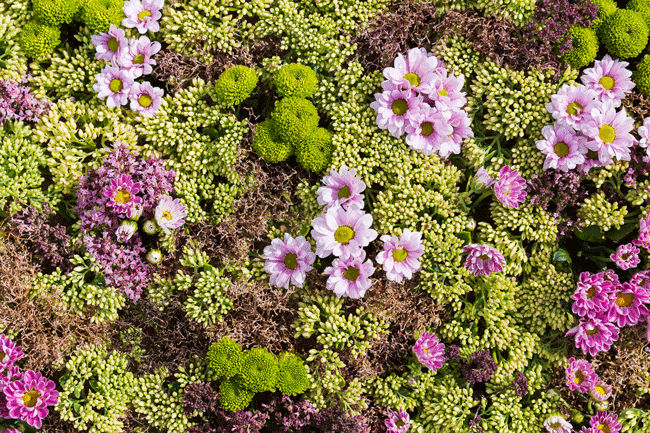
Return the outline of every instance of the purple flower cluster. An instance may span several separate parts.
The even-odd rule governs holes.
[[[497,368],[497,365],[490,352],[487,348],[483,350],[478,350],[470,355],[470,362],[462,365],[461,368],[461,373],[467,382],[473,385],[480,382],[486,382],[490,380]]]
[[[406,57],[399,53],[393,68],[386,68],[383,73],[386,79],[382,84],[383,93],[374,94],[376,99],[370,106],[377,112],[377,124],[380,128],[388,130],[396,139],[407,133],[406,142],[409,147],[426,155],[437,153],[443,158],[460,153],[460,146],[464,138],[474,137],[470,127],[471,119],[462,108],[466,103],[465,93],[461,91],[464,84],[464,76],[449,75],[443,63],[437,58],[423,48],[414,48],[409,50]]]
[[[9,419],[16,419],[27,422],[30,426],[40,429],[42,425],[42,421],[49,413],[48,406],[56,405],[59,393],[55,389],[55,383],[42,376],[41,372],[28,371],[22,372],[14,363],[23,356],[22,348],[18,346],[7,336],[0,334],[0,383],[0,418]]]
[[[0,80],[0,127],[8,120],[20,121],[37,122],[39,118],[49,110],[49,101],[41,101],[36,98],[30,93],[30,89],[25,81],[19,83],[9,79],[4,80]]]
[[[518,372],[513,381],[511,385],[515,391],[515,392],[518,397],[522,397],[528,393],[528,380],[523,372]]]
[[[213,412],[218,407],[219,395],[210,382],[203,382],[199,381],[188,385],[185,389],[184,402],[184,415],[191,416],[195,410],[202,413],[209,412]]]
[[[628,282],[620,283],[617,275],[609,270],[596,274],[591,274],[584,272],[580,274],[576,290],[572,297],[574,301],[572,311],[580,316],[579,324],[567,332],[566,336],[575,335],[576,346],[582,349],[583,353],[588,353],[593,356],[600,351],[608,351],[613,343],[618,339],[619,327],[636,325],[640,321],[646,320],[650,312],[648,308],[650,304],[650,271],[639,271]],[[648,330],[648,338],[650,342],[650,324]]]

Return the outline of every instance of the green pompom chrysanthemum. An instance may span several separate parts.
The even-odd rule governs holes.
[[[237,376],[227,379],[220,384],[220,402],[223,409],[235,412],[235,411],[245,409],[250,403],[254,395],[254,392],[244,386],[240,376],[238,374]]]
[[[79,10],[81,6],[80,0],[33,0],[33,10],[35,19],[41,23],[50,26],[58,26],[64,23],[69,23],[72,21],[73,17]]]
[[[642,60],[637,66],[635,71],[632,76],[632,79],[636,85],[636,89],[637,89],[642,93],[646,95],[650,95],[650,55],[645,55]]]
[[[26,56],[36,60],[42,60],[51,54],[54,49],[60,42],[60,30],[56,27],[48,26],[33,20],[26,23],[19,36],[19,43],[22,50]]]
[[[111,24],[120,25],[125,15],[123,12],[124,1],[120,0],[84,0],[81,8],[80,19],[95,33],[105,32],[109,30]]]
[[[282,141],[277,135],[275,131],[275,126],[272,119],[268,119],[257,126],[256,131],[252,145],[254,151],[267,162],[276,163],[287,160],[294,152],[294,146],[287,142]]]
[[[254,348],[245,352],[241,372],[241,378],[244,386],[254,392],[274,391],[276,385],[278,373],[278,362],[276,357],[265,348]]]
[[[306,169],[317,173],[321,173],[331,165],[332,159],[332,155],[335,149],[332,140],[332,135],[325,128],[317,128],[312,132],[303,137],[296,148],[297,161]]]
[[[575,25],[571,27],[568,33],[572,38],[572,44],[573,48],[565,53],[563,57],[565,61],[574,68],[579,69],[591,63],[595,60],[599,46],[598,39],[596,33],[593,29]]]
[[[274,77],[273,81],[279,96],[284,97],[289,97],[293,96],[300,97],[311,97],[318,89],[318,82],[315,71],[310,67],[296,63],[283,66]]]
[[[299,141],[306,135],[310,134],[318,125],[319,119],[318,113],[316,108],[311,102],[304,98],[296,97],[288,97],[277,102],[274,110],[271,114],[272,119],[274,120],[276,132],[280,139],[296,146]]]
[[[630,0],[626,5],[626,9],[628,9],[639,13],[643,16],[647,26],[650,28],[650,0]]]
[[[642,15],[634,11],[623,9],[619,9],[611,15],[606,18],[600,27],[599,31],[599,35],[608,52],[614,57],[625,59],[635,57],[640,54],[647,45],[649,30]]]
[[[598,8],[596,20],[592,23],[592,29],[598,32],[601,25],[605,18],[611,15],[618,9],[615,0],[592,0],[592,2],[597,4]]]
[[[293,354],[288,353],[280,354],[278,379],[277,388],[284,395],[295,396],[304,392],[309,385],[309,381],[306,368],[302,360]]]
[[[212,344],[207,355],[209,362],[210,368],[214,371],[217,376],[222,377],[229,378],[239,373],[243,362],[242,348],[235,340],[225,337]]]
[[[220,75],[215,84],[215,91],[219,99],[227,104],[238,104],[248,98],[254,89],[258,82],[258,76],[254,69],[241,65],[237,65],[226,70]]]

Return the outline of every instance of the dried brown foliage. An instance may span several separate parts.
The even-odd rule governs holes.
[[[637,125],[642,124],[644,119],[650,112],[650,98],[635,89],[622,100],[622,104],[629,116],[632,117]]]

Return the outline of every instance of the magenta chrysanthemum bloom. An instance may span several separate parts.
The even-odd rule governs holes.
[[[444,354],[444,344],[440,343],[436,335],[423,332],[411,350],[416,354],[418,361],[434,372],[441,368],[445,359]]]
[[[399,409],[398,411],[394,411],[388,408],[388,419],[385,420],[385,425],[387,429],[386,433],[406,433],[410,426],[410,418],[408,413],[403,409]]]
[[[607,399],[611,396],[612,391],[612,387],[600,380],[598,380],[590,387],[589,392],[592,397],[593,398],[598,401],[603,401]]]
[[[545,170],[554,169],[565,172],[583,163],[585,159],[584,155],[588,150],[585,145],[586,141],[585,137],[576,134],[573,129],[557,123],[553,125],[547,125],[542,130],[543,140],[536,141],[536,146],[546,157],[543,167]]]
[[[565,336],[575,335],[575,341],[576,347],[581,349],[585,355],[588,353],[593,356],[602,351],[608,351],[613,343],[618,339],[619,328],[614,324],[604,320],[606,319],[599,317],[593,318],[580,318],[579,324],[567,332]]]
[[[383,74],[391,83],[398,87],[420,91],[430,86],[435,80],[439,80],[441,76],[446,70],[439,59],[437,57],[428,55],[425,49],[418,48],[414,48],[408,51],[406,59],[400,52],[395,60],[394,67],[385,68]]]
[[[129,70],[134,78],[135,78],[152,73],[153,69],[152,66],[156,65],[156,61],[151,57],[155,54],[159,52],[161,48],[161,44],[156,41],[152,41],[146,36],[142,36],[137,40],[133,40],[129,45],[122,56],[121,62],[121,66]]]
[[[114,24],[111,24],[108,32],[97,35],[92,35],[91,39],[96,48],[96,58],[102,60],[119,64],[121,62],[121,58],[129,49],[129,43],[124,30],[116,27]]]
[[[410,90],[405,90],[398,87],[394,87],[390,82],[383,82],[382,87],[386,89],[383,93],[379,93],[375,94],[376,100],[369,105],[377,112],[376,122],[379,128],[388,130],[394,137],[399,138],[404,134],[407,125],[413,121],[417,121],[420,112],[425,105],[422,98]]]
[[[596,97],[602,100],[610,100],[616,107],[620,106],[622,98],[636,86],[631,78],[632,72],[625,67],[629,64],[623,61],[613,60],[609,55],[605,55],[602,60],[595,60],[593,68],[585,69],[581,78],[582,83],[588,88],[596,92]]]
[[[521,176],[517,170],[512,170],[508,165],[501,168],[499,178],[494,186],[494,191],[497,198],[504,206],[508,207],[517,208],[520,203],[524,202],[527,194],[526,189],[526,180]]]
[[[408,279],[412,278],[413,273],[420,268],[419,258],[423,255],[424,251],[420,232],[412,232],[408,229],[404,229],[401,237],[384,235],[380,238],[383,243],[384,250],[378,253],[375,260],[380,264],[382,264],[388,280],[400,283],[404,278]]]
[[[272,240],[271,245],[265,247],[263,257],[265,260],[264,270],[270,274],[270,284],[276,287],[281,287],[288,289],[290,283],[298,287],[303,287],[307,272],[313,269],[312,264],[314,263],[316,256],[311,250],[311,245],[304,236],[299,236],[294,238],[285,232],[283,241],[277,238]]]
[[[640,271],[634,274],[630,279],[629,283],[644,289],[647,295],[650,296],[650,270],[643,270],[645,271]]]
[[[465,267],[475,276],[483,275],[488,276],[493,272],[501,272],[505,263],[505,259],[501,253],[493,247],[483,244],[469,244],[463,248],[463,252],[468,253],[465,264]]]
[[[11,427],[7,427],[7,428],[1,431],[0,432],[1,433],[22,433],[17,428]]]
[[[546,428],[548,432],[555,433],[572,433],[572,425],[560,416],[552,416],[546,419],[543,423],[544,427]]]
[[[356,204],[352,203],[345,210],[339,206],[332,207],[327,212],[320,215],[312,221],[312,236],[316,242],[316,253],[319,257],[323,258],[333,254],[344,259],[351,255],[357,254],[357,250],[364,247],[377,238],[378,234],[375,230],[370,228],[372,224],[372,216],[362,211]]]
[[[152,117],[160,107],[162,103],[164,92],[162,88],[154,87],[148,82],[137,83],[137,82],[132,85],[130,94],[129,95],[131,109],[138,112],[142,115],[148,117]]]
[[[638,238],[631,241],[633,245],[650,251],[650,233],[646,232],[641,232],[638,237]]]
[[[620,282],[618,276],[614,270],[612,269],[608,269],[605,271],[603,271],[597,274],[598,275],[602,277],[604,281],[608,281],[616,285],[620,284]]]
[[[557,121],[562,123],[577,130],[581,130],[584,123],[590,119],[592,110],[601,106],[601,102],[596,99],[596,93],[582,85],[577,86],[567,85],[563,85],[556,95],[551,96],[551,102],[546,105],[546,109]]]
[[[111,179],[110,184],[104,191],[104,196],[109,199],[107,205],[113,208],[117,213],[125,214],[130,218],[134,203],[142,203],[142,198],[136,195],[140,192],[141,185],[138,182],[134,183],[130,175],[123,174],[115,179]]]
[[[619,245],[616,252],[610,255],[610,259],[615,262],[618,267],[623,270],[634,268],[641,262],[639,256],[640,250],[631,243]]]
[[[635,140],[631,133],[634,126],[634,122],[632,118],[626,115],[624,108],[617,112],[611,103],[606,102],[599,108],[594,108],[591,112],[591,118],[583,124],[582,131],[588,138],[586,145],[588,149],[598,152],[598,156],[601,163],[608,164],[615,158],[626,161],[630,161],[630,149],[633,145]]]
[[[107,65],[96,77],[97,83],[93,84],[93,88],[98,94],[99,99],[107,98],[107,104],[108,108],[118,107],[126,104],[129,98],[129,94],[134,81],[130,72],[113,66]]]
[[[597,374],[594,371],[590,363],[585,360],[577,360],[572,357],[568,359],[569,365],[565,370],[566,383],[570,390],[576,390],[581,393],[585,393],[589,391],[592,386],[597,382],[598,378]]]
[[[607,320],[616,323],[619,327],[623,327],[627,325],[632,326],[643,320],[648,314],[648,310],[644,303],[650,301],[650,297],[644,288],[627,282],[617,286],[617,290],[612,297],[613,301],[607,314]]]
[[[357,171],[356,167],[348,170],[347,165],[342,165],[338,171],[331,169],[330,174],[321,180],[326,186],[321,186],[317,191],[317,201],[319,205],[325,206],[324,211],[336,206],[340,206],[347,210],[349,204],[355,203],[360,209],[364,207],[364,194],[361,193],[366,189],[366,185],[360,178],[356,177]]]
[[[21,346],[16,346],[14,342],[10,338],[4,334],[0,334],[0,373],[6,369],[13,364],[23,356],[23,351]]]
[[[643,122],[643,125],[637,129],[637,132],[640,137],[638,144],[640,147],[647,148],[646,152],[650,157],[650,148],[647,147],[650,141],[650,117],[646,117]]]
[[[441,111],[446,110],[458,111],[468,102],[462,89],[464,85],[464,76],[446,75],[440,79],[433,81],[431,85],[424,91],[435,103],[436,108]]]
[[[450,137],[454,130],[449,123],[451,112],[447,110],[441,111],[424,105],[419,117],[406,126],[406,142],[411,149],[419,151],[425,155],[429,155],[442,149],[446,141],[453,143]]]
[[[184,223],[184,217],[187,216],[186,209],[178,200],[166,195],[160,196],[160,201],[155,210],[155,218],[159,227],[161,227],[166,234],[170,234],[172,229],[180,228]]]
[[[374,267],[371,261],[366,259],[366,255],[365,251],[359,248],[354,255],[350,255],[345,258],[338,258],[334,259],[331,266],[326,268],[324,273],[329,276],[326,285],[327,289],[332,290],[338,297],[347,296],[353,299],[358,299],[363,297],[368,288],[372,285],[370,277],[375,271]]]
[[[55,390],[55,383],[42,376],[40,372],[26,371],[20,380],[9,383],[4,389],[7,400],[7,407],[9,410],[10,417],[25,421],[30,425],[38,429],[42,427],[42,420],[48,415],[49,411],[47,407],[55,405],[58,400],[58,391]]]
[[[468,115],[464,110],[454,110],[451,114],[449,121],[454,130],[450,137],[452,140],[459,148],[464,139],[474,137],[473,129],[472,131],[471,126],[471,120]],[[453,152],[454,153],[458,153],[461,151]]]
[[[490,176],[487,170],[483,167],[481,167],[477,172],[475,176],[476,176],[476,178],[480,183],[486,187],[491,187],[496,181],[495,179]]]
[[[598,412],[598,413],[590,419],[590,426],[599,432],[604,432],[617,433],[621,431],[622,425],[617,421],[618,415],[614,413],[609,413],[606,411]]]
[[[124,5],[123,10],[126,16],[122,22],[122,26],[129,28],[137,28],[140,34],[145,34],[148,30],[154,32],[159,32],[159,25],[158,21],[162,16],[161,11],[164,5],[164,0],[133,0],[127,0]]]
[[[572,311],[582,317],[595,317],[609,310],[612,299],[612,295],[615,288],[613,283],[604,279],[602,274],[596,274],[592,275],[587,272],[582,272],[579,277],[576,292],[570,297],[575,301],[572,306]]]

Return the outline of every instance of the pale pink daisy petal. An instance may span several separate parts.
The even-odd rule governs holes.
[[[1,372],[13,365],[17,361],[23,356],[23,350],[21,346],[17,346],[9,337],[4,334],[0,334],[0,372]]]
[[[183,218],[187,216],[186,209],[178,200],[166,195],[164,195],[160,197],[160,201],[155,209],[155,219],[158,225],[166,234],[170,234],[172,229],[180,228],[185,222]]]
[[[164,92],[162,88],[154,87],[148,82],[135,82],[131,87],[131,91],[129,95],[131,109],[138,112],[142,115],[148,117],[153,117],[160,107],[162,103]]]
[[[387,80],[399,87],[420,91],[429,87],[434,80],[438,79],[446,71],[440,60],[433,55],[429,56],[425,49],[418,48],[414,48],[408,51],[406,59],[400,52],[395,60],[394,67],[385,68],[383,73]]]
[[[495,179],[490,176],[487,170],[483,167],[479,168],[479,169],[475,175],[476,179],[483,185],[488,188],[492,186],[496,181]]]
[[[465,267],[475,276],[483,275],[488,276],[494,272],[501,272],[505,263],[506,265],[505,259],[499,251],[489,245],[481,244],[469,244],[463,248],[463,252],[468,253],[465,264]]]
[[[592,275],[587,272],[582,272],[579,277],[576,291],[571,297],[574,301],[572,307],[572,311],[582,317],[595,317],[603,312],[608,310],[612,301],[612,297],[615,287],[613,283],[604,279],[602,274],[596,274]]]
[[[569,365],[565,370],[566,383],[570,390],[574,390],[583,393],[587,393],[593,385],[595,385],[598,379],[597,375],[594,371],[592,366],[587,360],[577,360],[572,357],[568,359]]]
[[[156,41],[152,42],[147,36],[142,36],[136,40],[132,40],[128,47],[121,56],[121,66],[130,71],[134,78],[150,74],[153,70],[152,66],[156,65],[156,61],[151,57],[160,51],[161,47],[160,43]]]
[[[592,68],[585,69],[581,78],[582,83],[588,88],[595,91],[598,98],[602,100],[610,100],[615,107],[619,107],[626,93],[631,92],[635,85],[631,78],[632,72],[626,68],[629,64],[623,61],[613,60],[609,55],[605,55],[602,60],[596,60]]]
[[[449,122],[453,128],[453,132],[450,137],[455,144],[459,147],[464,139],[474,137],[473,129],[472,131],[471,126],[471,120],[467,113],[463,110],[453,110],[450,117]],[[453,153],[459,153],[458,151]]]
[[[384,235],[380,238],[383,243],[383,250],[377,254],[376,261],[383,266],[387,279],[391,281],[400,282],[405,278],[408,279],[412,278],[413,273],[420,268],[420,263],[419,258],[423,255],[424,251],[420,232],[412,232],[408,229],[404,229],[401,237]]]
[[[429,97],[435,102],[435,105],[438,110],[450,110],[454,111],[459,110],[468,102],[462,89],[464,85],[464,76],[446,75],[433,82],[425,91]]]
[[[326,268],[324,273],[329,276],[326,284],[326,288],[333,291],[339,297],[345,296],[356,299],[362,298],[367,290],[372,284],[370,276],[374,273],[375,269],[371,261],[366,259],[366,254],[364,250],[358,249],[354,255],[350,255],[345,258],[338,258],[334,259],[331,266]]]
[[[619,245],[616,252],[610,255],[610,259],[615,262],[618,267],[623,270],[634,268],[641,262],[639,256],[640,250],[631,243]]]
[[[592,167],[600,167],[605,166],[613,162],[610,158],[607,162],[603,163],[599,160],[599,154],[597,151],[589,150],[584,154],[585,160],[582,164],[577,167],[579,171],[586,175]]]
[[[607,399],[611,396],[612,392],[612,387],[600,380],[598,380],[590,387],[589,392],[592,397],[595,400],[599,401],[603,401]]]
[[[134,82],[132,75],[126,70],[122,70],[113,66],[107,65],[96,77],[97,83],[93,84],[93,88],[98,94],[99,99],[107,98],[107,104],[108,108],[118,107],[124,105],[128,102],[130,90]]]
[[[104,192],[104,196],[109,199],[107,205],[113,208],[117,213],[126,214],[130,219],[133,208],[133,205],[142,202],[142,198],[136,195],[140,192],[141,187],[140,183],[134,183],[130,175],[123,174],[115,179],[111,179],[109,185]]]
[[[338,171],[331,169],[330,174],[321,180],[325,185],[318,188],[317,193],[317,201],[319,205],[325,206],[324,212],[335,206],[341,206],[346,210],[348,205],[353,203],[362,209],[364,205],[364,194],[362,194],[366,187],[365,183],[361,179],[356,177],[357,171],[356,167],[348,170],[347,165],[342,165]]]
[[[451,114],[449,110],[441,111],[424,105],[419,116],[406,126],[406,142],[411,149],[419,151],[425,155],[430,155],[443,149],[444,144],[447,142],[453,143],[450,137],[454,130],[449,121]]]
[[[429,334],[428,332],[423,332],[418,339],[412,349],[416,356],[419,362],[434,372],[435,372],[440,368],[445,360],[444,351],[445,345],[439,342],[438,337],[433,334]]]
[[[369,245],[378,235],[376,231],[370,228],[372,224],[372,216],[362,211],[356,204],[351,203],[346,210],[339,206],[332,207],[327,212],[320,215],[312,221],[312,236],[316,242],[316,253],[319,257],[323,258],[333,254],[344,259],[351,255],[356,255],[359,249]]]
[[[624,109],[617,111],[611,104],[606,102],[599,108],[594,108],[591,112],[591,118],[583,124],[582,131],[584,135],[588,137],[586,145],[590,150],[597,151],[601,163],[606,164],[614,158],[625,161],[630,161],[630,151],[635,141],[631,133],[634,126],[634,120],[627,115]]]
[[[556,94],[551,96],[551,101],[546,106],[547,111],[559,122],[563,123],[577,130],[581,130],[583,124],[590,119],[592,110],[600,107],[601,103],[596,98],[596,93],[582,85],[577,86],[565,85]]]
[[[512,170],[508,165],[501,168],[499,178],[494,186],[495,197],[505,206],[508,207],[517,208],[519,204],[524,202],[527,194],[526,189],[526,180],[522,178],[517,170]]]
[[[140,34],[145,34],[148,30],[154,32],[159,32],[159,25],[158,21],[162,16],[162,9],[164,5],[164,0],[133,0],[127,0],[124,5],[123,10],[126,16],[122,22],[122,26],[129,28],[137,28]]]
[[[547,125],[542,130],[543,140],[536,141],[536,148],[546,155],[543,167],[545,170],[554,169],[565,172],[583,163],[585,159],[584,155],[588,150],[585,145],[586,141],[585,137],[575,133],[573,129],[560,124],[556,123],[553,125]]]
[[[306,274],[313,269],[312,265],[316,259],[316,255],[311,250],[311,245],[302,235],[294,238],[285,232],[283,240],[277,239],[273,239],[270,245],[264,248],[264,253],[263,257],[265,260],[264,270],[270,274],[270,284],[276,287],[281,287],[288,289],[290,283],[298,287],[302,287],[306,278]]]
[[[650,297],[644,288],[631,283],[625,282],[617,287],[612,299],[613,301],[607,314],[607,320],[616,324],[620,327],[629,326],[633,326],[645,318],[649,313],[648,308],[644,304],[650,301]]]
[[[109,62],[115,62],[120,59],[124,52],[128,51],[129,47],[128,38],[127,38],[123,29],[118,28],[113,24],[111,24],[108,32],[97,35],[92,35],[91,38],[93,44],[96,48],[95,58]]]
[[[544,421],[543,424],[547,431],[553,433],[572,433],[572,425],[560,416],[551,416]]]
[[[377,112],[376,122],[379,128],[388,130],[394,137],[398,138],[402,136],[410,123],[418,119],[420,110],[422,110],[425,105],[422,97],[408,89],[404,90],[400,88],[396,88],[382,83],[382,86],[387,88],[384,92],[375,94],[376,100],[369,105]]]
[[[578,325],[567,332],[564,336],[570,336],[575,335],[575,341],[576,347],[581,349],[584,354],[588,353],[593,356],[602,351],[608,351],[613,343],[618,339],[619,328],[614,324],[601,317],[587,318],[582,317]]]

